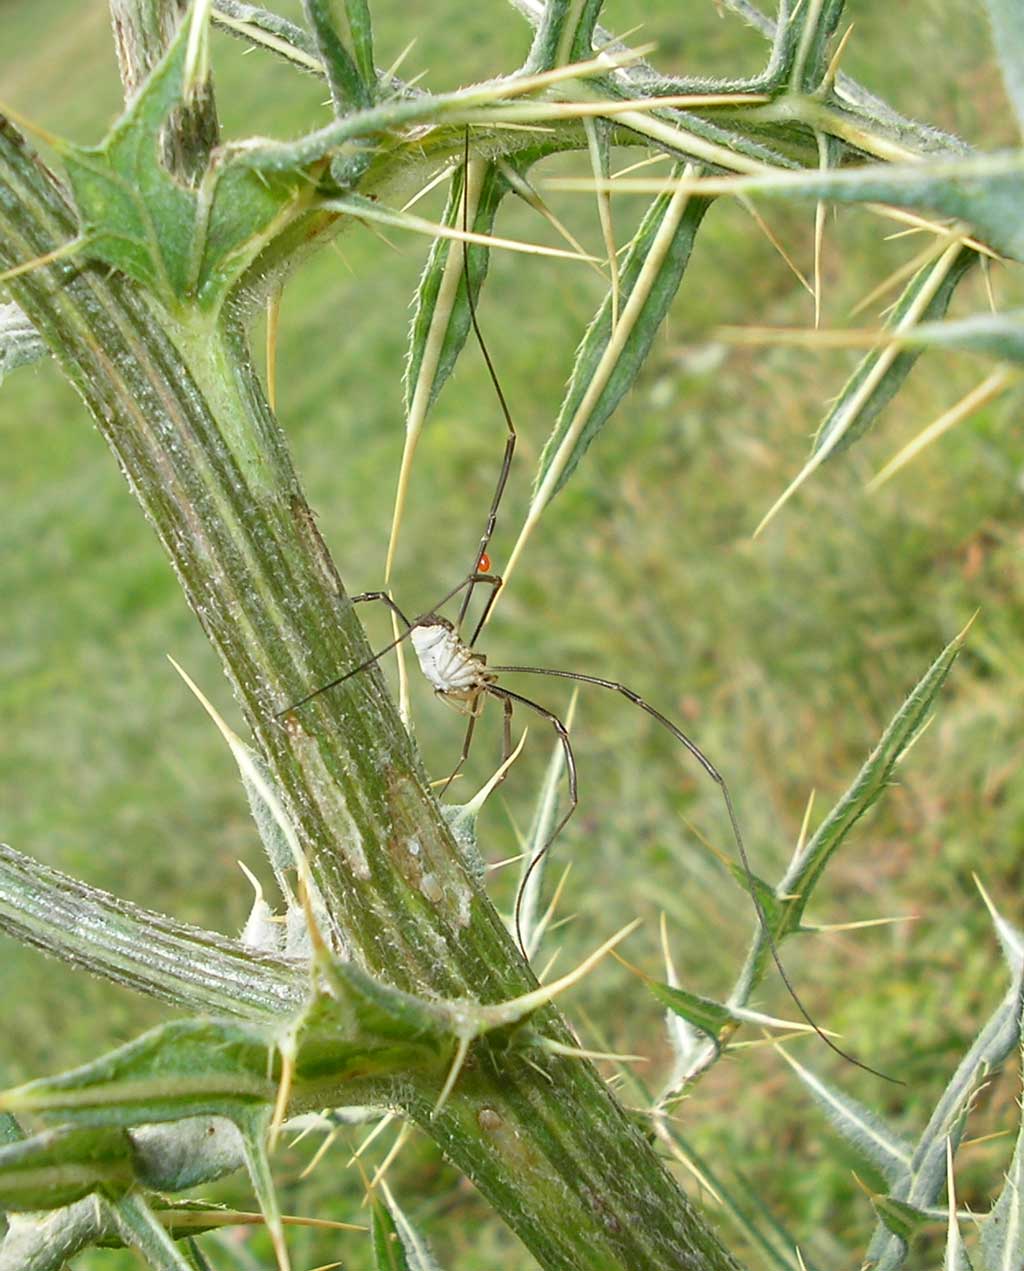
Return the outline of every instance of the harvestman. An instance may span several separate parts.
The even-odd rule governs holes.
[[[760,898],[729,789],[721,773],[696,744],[666,716],[622,683],[578,672],[527,666],[488,666],[486,657],[474,648],[503,582],[501,576],[491,572],[488,553],[518,438],[510,410],[479,325],[470,273],[467,240],[462,238],[463,274],[471,324],[496,394],[507,430],[502,465],[471,572],[430,610],[411,621],[386,591],[373,591],[351,597],[353,604],[375,601],[385,604],[404,626],[403,633],[358,666],[306,695],[277,715],[281,717],[375,665],[381,657],[406,639],[411,641],[421,669],[437,695],[469,718],[459,762],[442,787],[442,796],[465,763],[470,752],[474,729],[489,696],[503,702],[503,762],[511,755],[512,717],[515,705],[525,707],[548,721],[555,730],[565,757],[570,803],[540,852],[531,861],[519,885],[514,910],[515,935],[524,956],[528,959],[521,923],[523,900],[532,874],[574,814],[579,802],[576,762],[568,729],[560,717],[548,708],[497,683],[499,675],[520,673],[558,677],[615,691],[651,716],[679,742],[719,787],[753,904],[779,975],[801,1014],[825,1044],[847,1061],[887,1080],[896,1080],[849,1055],[825,1035],[803,1005],[784,968]],[[460,635],[476,586],[489,586],[490,592],[468,642]],[[468,233],[469,136],[467,127],[463,168],[462,229]],[[460,593],[464,593],[455,623],[437,612]]]

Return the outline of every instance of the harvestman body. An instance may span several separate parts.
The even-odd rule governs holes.
[[[534,856],[520,883],[515,905],[515,931],[521,950],[527,956],[521,925],[523,900],[530,877],[575,812],[579,802],[576,762],[565,722],[546,707],[499,684],[499,675],[521,673],[556,677],[598,686],[618,693],[656,720],[680,743],[719,787],[753,904],[777,970],[797,1008],[825,1044],[848,1061],[887,1080],[895,1080],[856,1059],[831,1041],[808,1014],[784,970],[757,888],[729,790],[721,773],[685,733],[643,698],[621,683],[577,672],[538,667],[488,666],[486,656],[473,649],[502,585],[501,576],[491,573],[487,552],[511,466],[517,436],[512,417],[478,323],[469,266],[468,246],[462,239],[463,275],[471,324],[499,402],[507,430],[505,452],[487,520],[470,573],[430,611],[410,621],[387,592],[377,590],[352,597],[353,603],[377,601],[386,605],[402,623],[405,631],[371,658],[279,712],[282,716],[376,664],[385,653],[409,638],[424,675],[440,698],[469,718],[460,760],[442,788],[442,796],[468,759],[475,726],[489,696],[503,702],[504,759],[511,754],[511,724],[514,705],[521,705],[549,721],[559,738],[566,762],[569,805],[540,852]],[[459,633],[477,585],[492,588],[468,642]],[[468,231],[469,136],[467,127],[464,155],[463,232]],[[464,592],[457,620],[453,623],[437,613],[460,592]]]

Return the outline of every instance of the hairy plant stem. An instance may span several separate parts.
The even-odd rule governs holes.
[[[283,437],[265,403],[240,329],[189,310],[163,315],[122,279],[86,265],[60,261],[11,281],[11,290],[85,401],[163,544],[194,610],[222,659],[250,728],[292,815],[315,882],[324,896],[337,949],[406,991],[495,1002],[513,997],[535,986],[498,916],[459,856],[379,673],[365,673],[278,723],[274,714],[370,652],[301,492]],[[477,1185],[546,1268],[712,1268],[736,1266],[701,1223],[640,1132],[586,1062],[543,1054],[533,1068],[497,1035],[476,1046],[447,1106],[438,1117],[414,1085],[395,1084],[394,1099]],[[10,126],[0,126],[0,256],[6,266],[42,255],[74,235],[74,223],[58,186]],[[564,1042],[572,1039],[553,1009],[534,1017],[537,1029]]]

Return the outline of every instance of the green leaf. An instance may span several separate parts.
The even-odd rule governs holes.
[[[825,819],[804,849],[789,867],[777,890],[778,896],[794,898],[780,901],[786,911],[779,935],[797,929],[810,898],[829,861],[856,823],[881,795],[889,783],[896,765],[922,725],[966,639],[966,627],[944,649],[918,683],[890,723],[853,782]]]
[[[699,1030],[718,1048],[721,1034],[736,1019],[728,1007],[715,1001],[656,980],[646,980],[646,984],[651,993],[667,1008]]]
[[[779,1050],[785,1060],[811,1093],[841,1136],[878,1169],[893,1187],[909,1180],[913,1153],[911,1145],[890,1127],[884,1119],[861,1103],[836,1089],[799,1063],[786,1050]]]
[[[375,1271],[439,1271],[439,1267],[427,1243],[400,1208],[386,1184],[382,1184],[383,1197],[374,1193],[371,1232]]]
[[[188,293],[196,225],[197,200],[195,194],[176,181],[162,164],[160,154],[160,132],[167,117],[182,100],[188,22],[183,22],[167,53],[100,146],[86,148],[64,141],[58,147],[70,179],[87,243],[86,254],[109,263],[163,297],[178,296]]]
[[[409,427],[418,416],[424,418],[450,375],[471,329],[471,318],[466,296],[462,244],[438,237],[432,246],[417,288],[405,375],[405,408]],[[510,187],[496,164],[488,163],[482,176],[474,213],[469,220],[469,228],[477,234],[492,235],[497,211]],[[462,203],[465,172],[463,167],[453,177],[441,223],[454,229],[462,228]],[[473,298],[478,302],[489,265],[490,249],[475,243],[468,247],[469,270],[473,285]]]
[[[82,147],[67,141],[56,143],[69,177],[81,221],[84,255],[106,262],[136,280],[170,306],[187,298],[199,299],[207,308],[216,308],[231,285],[274,234],[313,197],[311,185],[294,172],[272,173],[261,179],[229,149],[216,156],[197,191],[184,186],[170,174],[161,161],[161,130],[169,115],[183,100],[189,22],[185,20],[164,56],[100,146]]]
[[[315,41],[304,28],[277,14],[257,6],[235,0],[217,0],[212,16],[213,22],[236,36],[249,40],[252,45],[266,49],[305,71],[325,76]]]
[[[120,1195],[134,1183],[134,1166],[132,1144],[124,1130],[99,1127],[62,1127],[46,1131],[0,1149],[0,1209],[15,1212],[55,1209],[97,1192],[109,1196]]]
[[[235,1119],[243,1106],[272,1102],[277,1088],[268,1070],[268,1053],[274,1036],[269,1029],[209,1020],[187,1020],[168,1023],[90,1063],[58,1076],[39,1079],[4,1093],[2,1103],[11,1109],[53,1114],[94,1125],[128,1126],[203,1114],[219,1114]]]
[[[901,341],[886,343],[870,352],[861,362],[842,390],[831,410],[817,431],[809,458],[762,519],[755,532],[755,537],[804,483],[825,461],[844,450],[864,434],[901,387],[920,355],[920,348],[904,349]],[[956,286],[977,258],[975,251],[953,244],[937,260],[919,271],[907,286],[890,319],[889,328],[902,336],[904,331],[912,330],[919,319],[940,317],[945,313]]]
[[[822,3],[799,6],[788,23],[793,29],[791,39],[794,45],[792,65],[789,73],[791,90],[796,93],[813,93],[822,81],[829,62],[829,45],[843,12],[845,0],[822,0]]]
[[[343,33],[347,23],[338,0],[303,0],[303,5],[309,25],[315,36],[320,57],[326,70],[335,115],[340,117],[355,109],[366,108],[372,104],[373,96],[370,84],[357,67],[353,48],[346,42]],[[364,4],[355,6],[363,10],[368,35],[369,17]],[[371,44],[370,59],[370,74],[372,78],[373,73]]]
[[[987,0],[987,7],[993,33],[993,44],[999,58],[1007,95],[1016,114],[1019,127],[1024,128],[1024,11],[1019,0]]]
[[[872,1204],[881,1221],[892,1234],[908,1246],[921,1229],[935,1221],[932,1216],[892,1196],[874,1196],[872,1200]]]
[[[864,435],[900,389],[920,356],[919,348],[900,350],[890,345],[871,352],[863,359],[842,389],[833,407],[817,431],[812,448],[812,457],[825,450],[830,458],[842,452]],[[948,262],[940,261],[919,271],[906,287],[888,320],[886,329],[894,331],[912,314],[914,322],[938,319],[945,314],[956,288],[979,258],[971,248],[962,248]],[[914,345],[918,343],[916,328],[912,327]],[[942,325],[932,321],[932,328]]]
[[[592,320],[578,350],[568,390],[554,428],[544,448],[536,475],[529,519],[534,519],[570,478],[581,458],[635,381],[681,283],[697,232],[711,201],[682,194],[660,195],[650,206],[630,246],[620,272],[621,310],[617,329],[612,332],[612,297],[610,291]]]

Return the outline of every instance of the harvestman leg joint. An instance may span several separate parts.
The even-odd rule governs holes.
[[[696,744],[677,725],[623,683],[587,674],[541,667],[493,666],[474,648],[502,585],[502,577],[491,572],[488,552],[511,467],[518,434],[478,322],[469,264],[469,252],[465,238],[462,243],[463,275],[472,328],[487,367],[506,426],[506,443],[499,476],[471,571],[433,609],[411,621],[384,590],[353,596],[353,603],[375,601],[386,604],[404,628],[399,636],[363,663],[305,696],[277,714],[283,716],[376,664],[382,656],[406,639],[411,641],[422,671],[438,696],[469,718],[460,760],[442,788],[442,796],[468,758],[476,723],[489,696],[502,702],[504,715],[504,757],[511,753],[511,720],[515,705],[524,707],[551,723],[564,753],[570,804],[521,879],[515,903],[514,921],[517,940],[524,957],[528,957],[522,930],[522,908],[529,878],[571,819],[579,803],[577,769],[568,727],[554,711],[498,683],[501,675],[522,673],[554,677],[597,686],[618,693],[649,715],[674,737],[719,787],[755,911],[778,972],[799,1011],[826,1045],[846,1060],[887,1080],[894,1080],[844,1051],[824,1034],[802,1004],[784,968],[760,898],[729,789],[721,773]],[[491,589],[468,642],[460,634],[476,586],[487,586]],[[469,129],[464,147],[462,225],[468,231]],[[454,624],[437,612],[460,593],[464,592]]]

